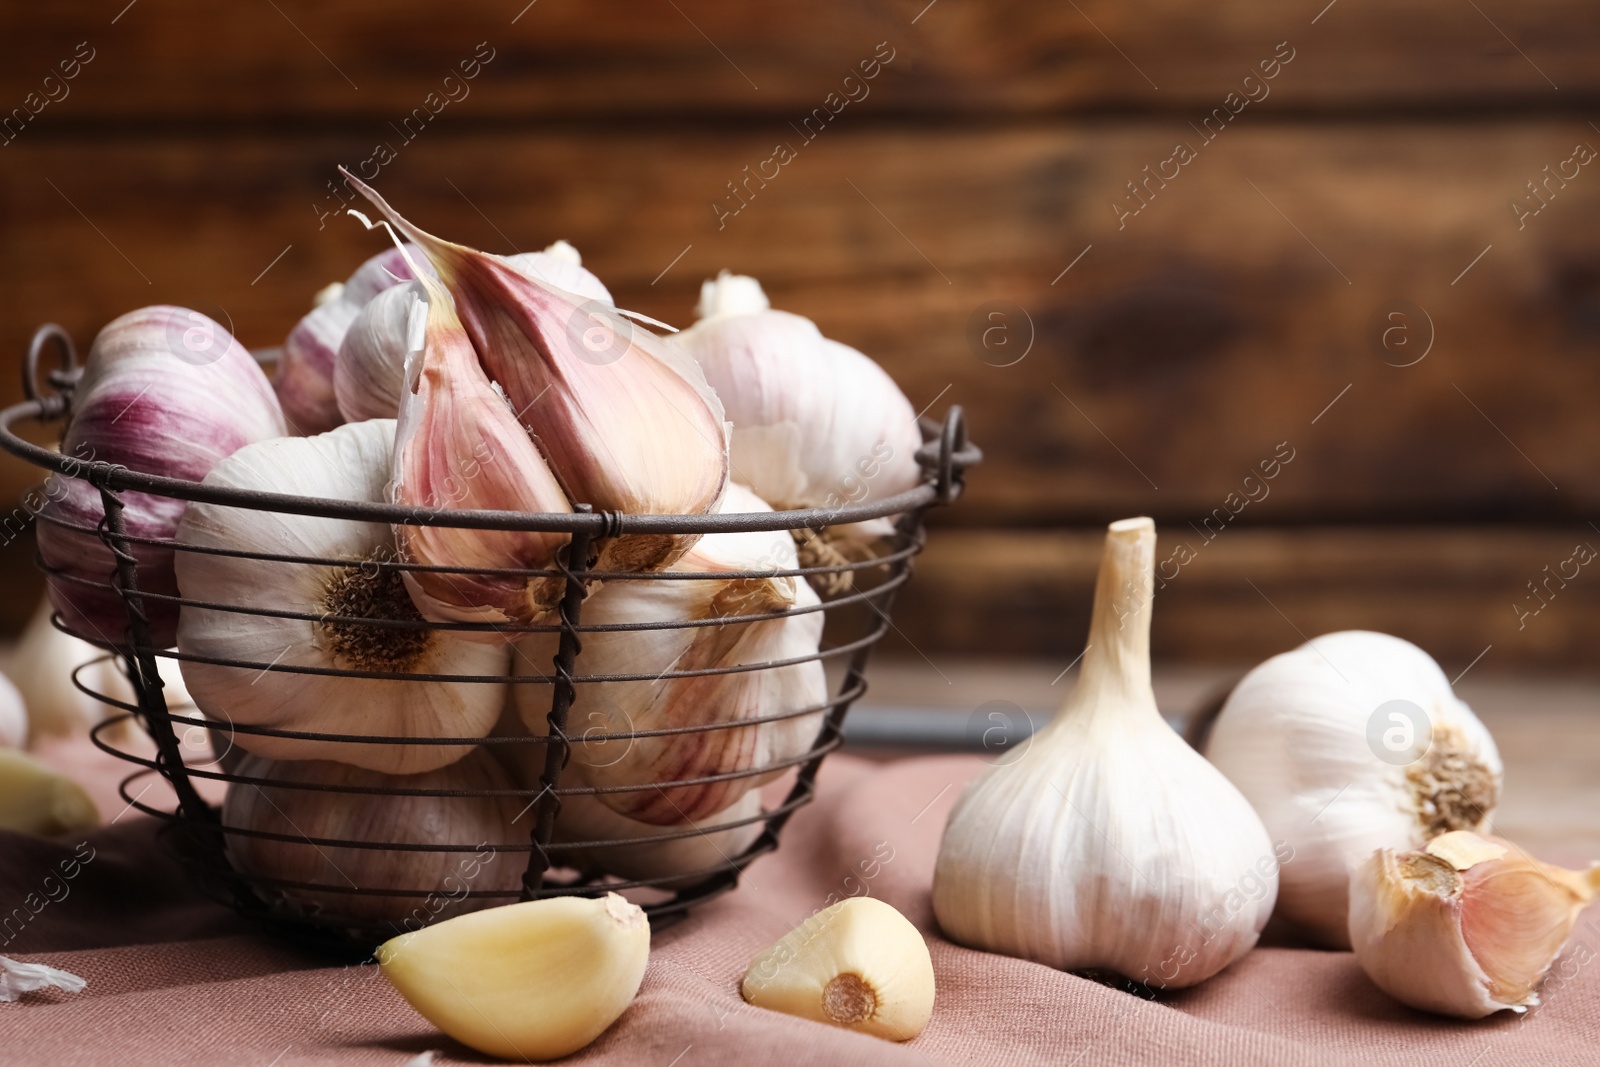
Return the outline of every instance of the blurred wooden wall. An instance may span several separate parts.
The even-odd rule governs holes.
[[[701,280],[723,267],[758,275],[776,301],[882,361],[919,408],[964,404],[988,459],[939,528],[897,618],[906,654],[1037,654],[1070,659],[1081,644],[1100,524],[1136,512],[1157,517],[1169,573],[1154,626],[1157,650],[1172,657],[1249,661],[1335,627],[1379,627],[1419,640],[1456,673],[1488,647],[1483,667],[1592,664],[1600,615],[1600,567],[1551,581],[1581,542],[1600,546],[1600,162],[1600,12],[1587,0],[1266,3],[768,0],[508,0],[467,5],[403,2],[187,4],[167,0],[0,6],[0,233],[0,400],[17,400],[20,355],[36,322],[61,321],[86,345],[103,322],[142,303],[179,302],[223,318],[252,347],[278,344],[321,285],[344,276],[382,241],[333,211],[336,165],[380,167],[376,183],[410,215],[437,232],[502,253],[569,238],[626,307],[686,324]],[[25,538],[0,552],[8,624],[24,617],[38,588]],[[33,476],[8,459],[0,488],[12,500]]]

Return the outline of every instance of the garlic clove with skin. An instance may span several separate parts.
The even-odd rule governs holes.
[[[199,502],[190,503],[176,535],[180,543],[204,549],[349,561],[343,565],[318,565],[180,551],[177,560],[178,585],[187,599],[229,606],[301,613],[312,618],[287,618],[185,605],[177,634],[182,672],[191,696],[207,717],[221,724],[256,725],[319,733],[413,737],[485,737],[501,712],[510,657],[509,647],[462,640],[446,632],[362,623],[362,619],[419,624],[423,621],[397,569],[395,535],[385,524],[247,510]],[[385,502],[393,464],[395,422],[369,419],[308,438],[289,437],[248,446],[216,467],[204,484],[338,500]],[[391,774],[418,773],[449,764],[470,752],[467,746],[361,743],[296,739],[237,732],[232,741],[245,750],[278,759],[332,759]],[[452,676],[446,680],[376,679],[293,672],[270,666]],[[202,660],[244,661],[258,667],[229,666]]]
[[[1152,520],[1140,517],[1110,524],[1097,580],[1090,631],[1077,685],[1061,710],[1016,759],[990,765],[967,786],[947,823],[936,864],[932,900],[941,928],[955,942],[1069,970],[1108,970],[1154,987],[1185,988],[1219,971],[1251,949],[1271,912],[1281,857],[1245,797],[1162,720],[1150,682],[1149,640],[1156,536]]]
[[[545,461],[517,421],[503,394],[486,378],[442,285],[430,278],[422,278],[427,300],[412,306],[413,319],[423,319],[421,346],[409,356],[397,430],[392,502],[408,507],[570,513],[571,508]],[[403,579],[421,613],[432,622],[527,623],[552,609],[562,596],[562,579],[407,569]],[[400,554],[406,562],[430,566],[495,569],[547,569],[570,538],[567,533],[488,530],[401,524],[394,527]],[[506,641],[499,633],[462,631],[462,637],[491,642]]]
[[[892,906],[873,897],[849,897],[812,916],[752,961],[741,983],[741,996],[753,1005],[899,1042],[919,1035],[930,1020],[935,998],[935,977],[928,948],[920,932]]]
[[[1535,861],[1500,839],[1457,830],[1434,838],[1422,851],[1377,850],[1351,875],[1349,937],[1360,964],[1376,985],[1409,1007],[1475,1020],[1506,1008],[1520,1013],[1540,1002],[1535,990],[1556,959],[1583,908],[1600,894],[1600,863],[1581,873]]]
[[[558,240],[540,252],[519,253],[504,257],[505,261],[523,273],[547,285],[608,306],[615,307],[615,301],[607,287],[592,273],[582,266],[582,258],[578,250],[565,240]]]
[[[399,215],[375,191],[346,173],[346,179],[425,252],[455,301],[456,311],[490,379],[503,389],[571,501],[629,514],[714,514],[728,484],[728,433],[721,404],[693,360],[607,306],[544,283],[496,257],[429,235]],[[627,535],[600,546],[600,570],[649,571],[669,565],[693,545],[696,535]]]
[[[1348,631],[1320,636],[1255,668],[1233,689],[1212,728],[1204,753],[1252,802],[1274,840],[1286,842],[1295,859],[1282,870],[1277,913],[1295,931],[1328,948],[1348,948],[1348,895],[1351,872],[1377,849],[1411,850],[1446,831],[1479,828],[1492,816],[1501,790],[1502,765],[1492,738],[1467,705],[1454,696],[1448,678],[1428,654],[1408,641],[1382,633]]]
[[[675,888],[699,881],[745,851],[764,829],[760,791],[752,789],[727,809],[700,820],[659,826],[630,819],[616,812],[592,795],[576,794],[563,797],[553,833],[556,843],[605,842],[580,849],[566,848],[554,853],[560,865],[572,866],[588,874],[608,874],[627,879],[673,879],[659,884],[666,888]],[[717,827],[752,819],[740,826]]]
[[[512,904],[453,919],[385,942],[375,953],[383,973],[418,1013],[451,1037],[479,1051],[505,1059],[544,1061],[568,1055],[595,1041],[629,1007],[642,981],[649,955],[650,927],[642,909],[613,892],[601,898],[559,897]]]

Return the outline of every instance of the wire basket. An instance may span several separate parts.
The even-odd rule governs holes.
[[[92,731],[99,748],[139,766],[119,786],[129,806],[163,821],[162,839],[208,894],[281,934],[336,950],[364,950],[440,915],[514,901],[618,891],[637,899],[656,924],[680,916],[693,904],[732,889],[749,863],[776,848],[785,821],[813,798],[815,777],[824,757],[842,744],[844,715],[866,688],[865,671],[871,648],[891,628],[889,610],[922,545],[924,512],[953,502],[962,490],[964,469],[982,457],[966,440],[961,408],[952,407],[941,425],[922,419],[921,485],[899,495],[831,508],[711,516],[625,515],[576,506],[572,515],[410,508],[386,504],[326,500],[214,486],[139,473],[111,463],[73,459],[23,440],[12,429],[21,419],[47,425],[68,416],[80,367],[69,335],[51,324],[35,333],[24,370],[25,401],[0,412],[0,447],[37,467],[90,484],[100,495],[105,518],[86,531],[43,513],[38,518],[99,537],[117,560],[113,580],[98,585],[121,596],[129,622],[119,641],[76,632],[56,616],[55,626],[101,648],[121,662],[137,697],[135,704],[90,689],[74,671],[74,685],[118,710]],[[564,585],[555,619],[517,627],[364,617],[342,621],[422,632],[482,629],[548,634],[558,643],[550,670],[514,678],[443,676],[464,683],[549,685],[550,697],[543,733],[496,731],[489,737],[402,737],[309,732],[231,723],[168,709],[157,661],[182,660],[267,672],[282,671],[420,683],[440,677],[403,672],[341,670],[197,656],[151,645],[148,618],[156,604],[265,615],[265,611],[148,592],[134,547],[194,551],[179,542],[131,536],[124,525],[121,494],[132,492],[295,516],[472,529],[567,532],[572,538],[552,570],[494,572],[558,578]],[[264,789],[379,795],[400,800],[441,797],[456,805],[493,800],[513,804],[527,816],[527,839],[493,846],[522,872],[517,884],[485,888],[462,878],[449,892],[449,909],[434,909],[442,885],[368,885],[350,878],[308,881],[241,871],[229,858],[242,842],[262,839],[349,856],[352,850],[482,857],[483,841],[407,842],[261,830],[231,824],[200,793],[206,782]],[[821,660],[832,677],[823,702],[759,717],[647,730],[578,734],[567,720],[582,687],[647,676],[586,674],[579,670],[585,635],[608,630],[651,631],[746,624],[820,611],[826,621],[819,649],[801,657],[652,673],[654,681],[770,670]],[[788,531],[799,542],[827,526],[893,518],[893,531],[868,559],[802,552],[797,568],[693,574],[693,578],[722,580],[785,577],[812,584],[822,597],[762,615],[598,625],[582,622],[583,601],[591,582],[664,582],[672,576],[604,573],[591,569],[591,548],[601,538],[632,534],[702,534]],[[460,789],[313,783],[242,773],[233,743],[242,736],[325,743],[480,746],[539,770],[508,788]],[[563,779],[576,741],[626,744],[667,735],[749,729],[805,715],[821,719],[817,733],[803,753],[730,772],[599,787]],[[746,815],[729,808],[707,820],[634,838],[555,839],[563,798],[685,789],[776,776],[793,779],[783,799]],[[719,849],[704,866],[651,877],[619,877],[604,870],[606,851],[705,835],[713,843],[739,829],[754,839],[732,854]],[[116,739],[127,722],[136,721],[155,743],[153,758]],[[276,555],[271,562],[288,567],[349,566],[351,561]],[[145,797],[155,774],[171,787],[167,805]],[[59,364],[39,386],[40,361],[53,345]],[[399,572],[413,565],[382,559],[362,564]],[[206,548],[209,553],[256,560],[255,553]],[[56,581],[94,582],[52,570],[38,562]],[[298,618],[326,623],[326,615],[302,614]]]

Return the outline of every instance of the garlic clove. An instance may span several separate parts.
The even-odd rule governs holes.
[[[408,357],[406,383],[396,435],[392,501],[407,507],[569,513],[571,508],[544,459],[523,430],[504,397],[485,376],[442,285],[425,277],[426,302],[413,305],[413,316],[426,316],[421,348]],[[424,618],[445,622],[529,623],[555,607],[565,586],[562,579],[408,569],[403,578]],[[403,560],[429,566],[495,569],[547,569],[571,536],[565,533],[492,530],[401,524],[394,528]],[[464,637],[493,642],[505,640],[500,634],[463,632]]]
[[[418,1013],[451,1037],[479,1051],[506,1059],[543,1061],[567,1055],[591,1043],[623,1014],[639,989],[649,956],[650,928],[642,909],[611,892],[602,898],[559,897],[502,906],[453,919],[395,938],[379,947],[376,957],[385,976]]]
[[[517,823],[526,801],[512,794],[516,783],[482,747],[449,766],[414,775],[389,775],[327,760],[275,760],[247,756],[233,772],[239,777],[282,784],[229,783],[222,821],[226,834],[226,854],[237,871],[263,880],[258,893],[278,899],[289,911],[362,922],[393,923],[414,929],[453,915],[494,906],[513,897],[470,897],[470,891],[517,891],[526,867],[526,853],[505,846],[526,846],[529,822]],[[393,795],[405,790],[502,791],[500,796]],[[331,844],[326,841],[352,841],[385,847],[369,848]]]
[[[1504,772],[1493,739],[1468,706],[1454,696],[1448,678],[1428,654],[1409,642],[1382,633],[1347,631],[1321,636],[1257,666],[1233,689],[1213,727],[1204,753],[1253,804],[1274,840],[1286,843],[1294,859],[1283,868],[1277,906],[1279,917],[1300,934],[1325,947],[1348,948],[1348,894],[1351,872],[1377,849],[1416,850],[1441,832],[1479,828],[1494,813]]]
[[[182,544],[204,549],[349,561],[341,566],[286,563],[201,552],[178,552],[177,581],[187,599],[248,609],[230,612],[186,604],[177,634],[180,651],[190,656],[258,664],[243,668],[187,658],[180,663],[190,694],[204,714],[219,722],[320,733],[412,737],[486,736],[503,708],[510,647],[460,639],[446,632],[363,624],[361,618],[417,623],[424,621],[396,568],[395,533],[385,524],[247,510],[198,502],[189,504],[176,538]],[[214,469],[204,484],[337,500],[377,502],[386,500],[393,465],[395,422],[369,419],[308,438],[288,437],[247,446]],[[332,759],[387,773],[418,773],[451,763],[471,751],[467,746],[373,744],[286,738],[238,732],[232,741],[245,750],[278,759]],[[444,680],[369,679],[265,669],[270,666],[448,676]],[[284,618],[247,611],[293,611],[313,618]]]
[[[80,462],[105,461],[145,473],[199,481],[220,461],[246,444],[284,435],[284,418],[270,384],[250,354],[219,324],[200,313],[177,307],[153,305],[113,319],[96,337],[73,395],[71,417],[63,437],[61,454]],[[127,643],[128,620],[124,601],[114,587],[115,558],[96,531],[104,515],[100,492],[81,478],[53,474],[46,482],[38,526],[38,552],[49,574],[50,599],[70,630],[85,639],[114,646]],[[121,494],[126,533],[147,541],[126,546],[136,562],[141,592],[176,596],[171,539],[185,508],[182,500],[131,492]],[[144,600],[153,645],[168,648],[174,641],[178,607],[169,601]]]
[[[1436,837],[1423,851],[1378,850],[1351,875],[1349,937],[1361,966],[1378,986],[1402,1002],[1419,1009],[1466,1018],[1480,1018],[1505,1008],[1520,1012],[1538,1003],[1536,988],[1554,962],[1582,909],[1600,893],[1600,863],[1583,872],[1571,871],[1531,859],[1503,842],[1463,830]]]
[[[937,861],[931,897],[942,931],[958,943],[1070,970],[1109,970],[1152,987],[1179,988],[1195,984],[1223,969],[1253,947],[1272,909],[1282,857],[1245,798],[1161,719],[1150,682],[1149,635],[1154,589],[1155,529],[1150,519],[1139,517],[1110,524],[1098,576],[1089,638],[1076,686],[1055,718],[1034,736],[1018,758],[991,764],[966,787],[946,826]]]
[[[893,907],[872,897],[851,897],[812,916],[752,961],[741,984],[742,997],[752,1005],[897,1041],[909,1040],[922,1032],[931,1018],[935,996],[935,978],[928,947],[919,931]]]
[[[673,879],[660,883],[663,888],[678,888],[699,881],[744,852],[764,830],[760,790],[752,789],[727,809],[701,820],[662,825],[639,822],[617,813],[592,795],[578,794],[563,797],[554,832],[555,842],[606,842],[581,849],[565,848],[555,854],[560,864],[569,865],[589,874],[608,874],[627,879]],[[680,834],[691,829],[699,831],[689,836],[675,836],[662,840],[663,835]],[[744,825],[716,828],[749,819]]]
[[[520,253],[505,257],[505,261],[523,273],[548,285],[609,306],[615,306],[615,302],[609,290],[595,275],[582,266],[582,259],[577,249],[564,240],[559,240],[540,252]]]
[[[702,285],[698,323],[671,339],[697,361],[724,406],[732,428],[732,465],[740,479],[776,508],[834,507],[886,497],[914,488],[923,477],[915,456],[922,443],[914,409],[896,384],[878,364],[857,350],[825,337],[809,319],[773,308],[756,279],[724,272]],[[868,526],[835,532],[835,536],[868,540],[889,532],[889,523],[879,520]]]
[[[51,836],[92,829],[99,824],[99,814],[92,800],[77,782],[50,769],[33,757],[14,749],[0,748],[0,830]]]
[[[605,305],[542,283],[496,257],[427,234],[396,213],[374,190],[347,174],[347,180],[425,251],[455,301],[456,311],[490,379],[502,387],[571,501],[629,514],[714,514],[728,482],[728,441],[722,406],[694,361]],[[601,546],[600,570],[647,571],[670,565],[694,543],[696,535],[628,535]]]
[[[380,292],[359,310],[346,331],[338,348],[334,369],[334,386],[339,413],[345,422],[375,418],[394,418],[398,415],[404,379],[404,362],[410,346],[410,325],[413,308],[427,299],[422,284],[414,280]]]

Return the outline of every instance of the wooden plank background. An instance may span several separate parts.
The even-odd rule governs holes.
[[[900,619],[902,650],[1058,654],[1081,642],[1097,525],[1133,513],[1154,514],[1173,548],[1273,456],[1294,456],[1164,593],[1155,642],[1169,657],[1246,662],[1335,627],[1368,626],[1398,631],[1462,666],[1491,644],[1485,664],[1591,664],[1600,579],[1585,571],[1520,630],[1512,605],[1581,539],[1600,544],[1600,424],[1592,414],[1600,394],[1600,166],[1578,161],[1600,145],[1600,11],[1576,0],[1528,4],[1224,3],[730,3],[725,0],[525,0],[444,11],[425,3],[253,4],[201,9],[162,0],[0,6],[0,109],[24,109],[0,135],[0,401],[16,400],[19,356],[36,322],[58,320],[86,345],[101,323],[142,303],[179,302],[224,318],[250,346],[278,344],[315,292],[379,247],[378,238],[334,214],[328,182],[390,145],[377,184],[411,216],[436,231],[499,253],[571,239],[624,305],[680,325],[689,319],[699,281],[725,267],[758,275],[775,300],[888,366],[917,406],[962,403],[989,458],[938,530]],[[0,574],[19,593],[0,607],[0,622],[20,621],[37,586],[25,540],[0,549]],[[861,92],[810,139],[796,127],[833,93]],[[729,191],[781,144],[796,154],[775,178]],[[985,349],[973,324],[1000,308],[1010,347]],[[0,467],[0,495],[15,500],[32,474],[12,460]],[[1403,331],[1378,340],[1395,301],[1408,301]],[[455,94],[410,140],[400,125]]]

